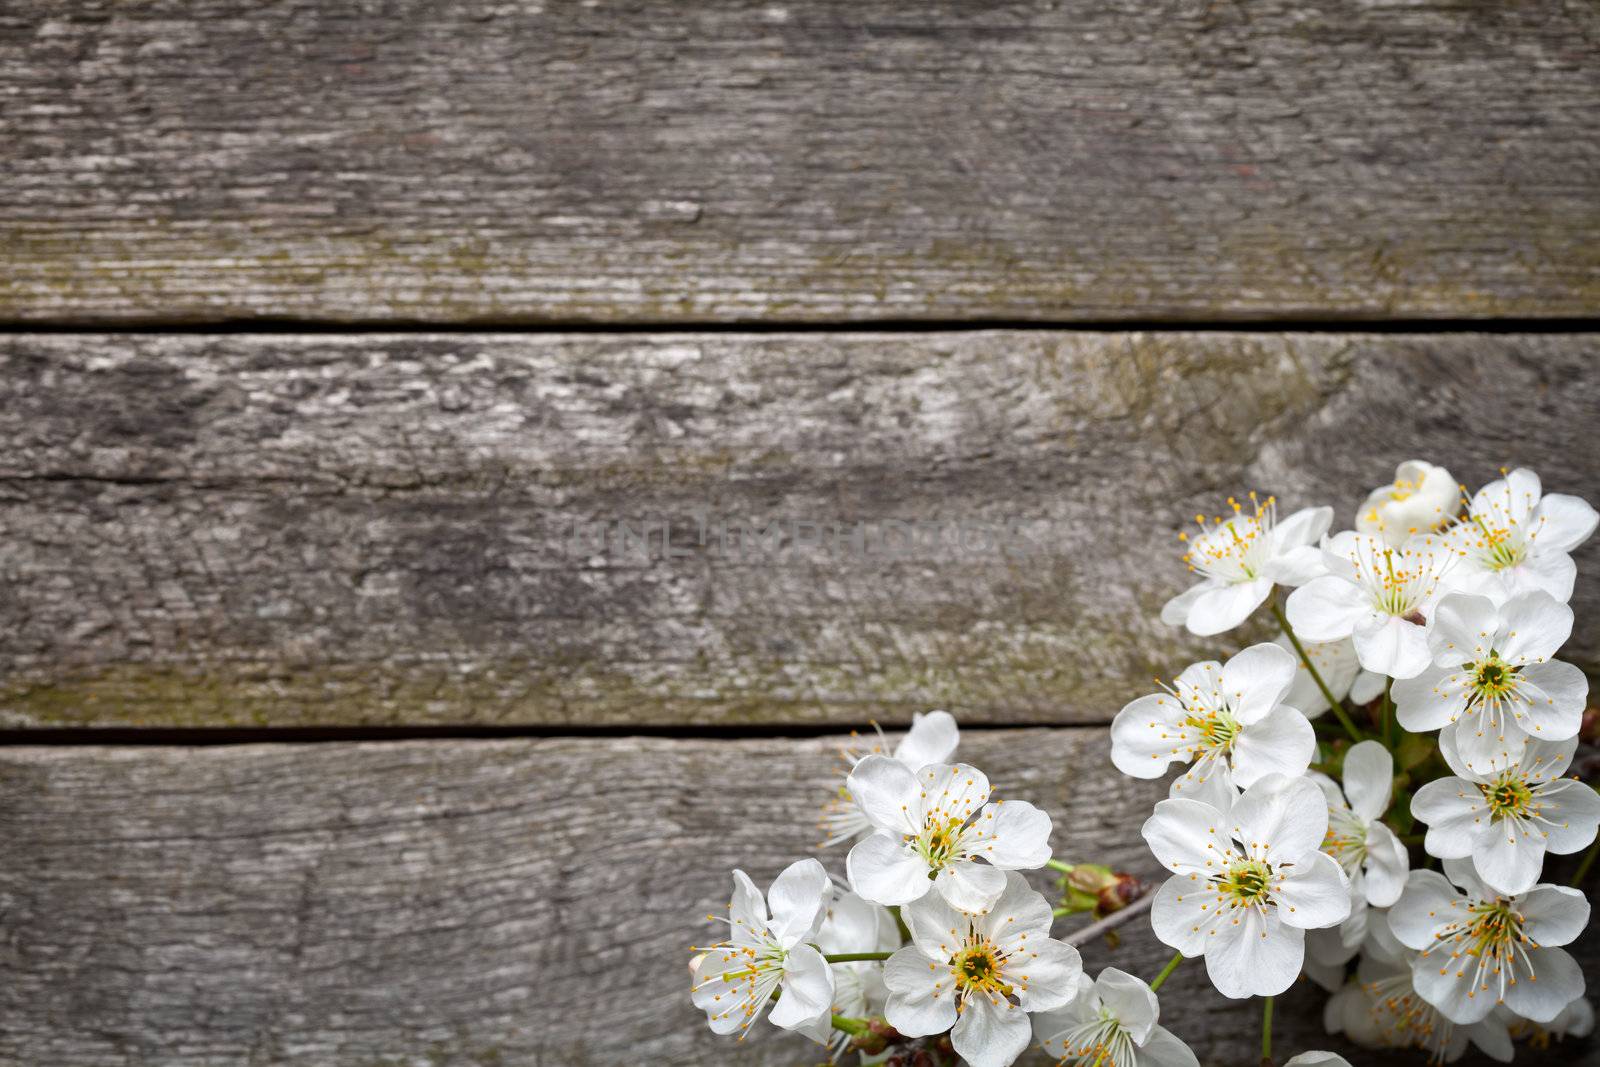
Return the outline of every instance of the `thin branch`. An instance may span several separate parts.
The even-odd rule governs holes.
[[[1087,943],[1102,935],[1111,931],[1148,912],[1153,904],[1155,892],[1149,892],[1103,919],[1089,925],[1062,939],[1068,945],[1079,946]]]

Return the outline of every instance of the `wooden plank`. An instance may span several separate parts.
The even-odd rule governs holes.
[[[168,0],[130,5],[91,0],[11,0],[0,14],[0,320],[27,322],[211,321],[242,318],[486,323],[929,320],[1591,315],[1600,304],[1600,77],[1592,60],[1600,13],[1594,4],[1348,4],[1322,11],[1285,0],[1206,4],[1181,0],[957,5],[928,1],[553,4],[537,0],[398,0],[375,6]]]
[[[1600,417],[1594,337],[961,332],[900,335],[13,336],[0,341],[0,708],[9,725],[698,724],[907,721],[913,710],[949,705],[971,723],[1103,722],[1150,679],[1246,640],[1194,641],[1157,621],[1160,604],[1187,584],[1175,536],[1193,515],[1251,487],[1277,493],[1287,507],[1332,502],[1342,523],[1403,458],[1431,457],[1476,486],[1505,464],[1533,465],[1551,488],[1600,500],[1600,456],[1588,440]],[[807,537],[743,554],[695,524],[865,523],[862,546]],[[992,531],[1019,519],[1028,542],[1008,554],[995,539],[892,553],[891,521],[970,521]],[[598,551],[585,531],[618,520],[672,523],[676,557],[613,537]],[[1600,667],[1600,585],[1580,580],[1572,659]]]
[[[811,817],[834,779],[838,739],[713,741],[627,738],[163,748],[12,748],[0,753],[0,799],[7,853],[0,875],[5,934],[0,940],[0,1062],[98,1067],[194,1067],[220,1063],[383,1065],[801,1064],[815,1059],[791,1038],[731,1043],[711,1036],[687,999],[687,945],[709,936],[701,915],[724,906],[731,867],[741,866],[762,882],[814,847]],[[967,731],[961,753],[989,771],[1008,796],[1045,805],[1055,819],[1058,856],[1102,859],[1142,873],[1153,869],[1137,830],[1161,787],[1124,778],[1110,768],[1102,729]],[[1163,1018],[1212,1065],[1253,1063],[1257,1006],[1223,1002],[1195,966],[1169,983]],[[1169,955],[1141,921],[1115,953],[1099,944],[1084,950],[1091,969],[1114,964],[1150,977]],[[1316,993],[1304,988],[1281,1011],[1280,1049],[1319,1047]],[[841,851],[823,858],[842,872]],[[1591,937],[1586,965],[1600,963]]]

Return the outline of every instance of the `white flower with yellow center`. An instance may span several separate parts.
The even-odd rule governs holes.
[[[1437,536],[1420,535],[1395,548],[1374,535],[1343,531],[1325,542],[1323,554],[1328,573],[1293,591],[1285,602],[1288,621],[1300,639],[1321,642],[1352,638],[1361,667],[1396,679],[1419,675],[1431,661],[1426,638],[1426,620],[1437,598],[1446,592],[1440,581],[1456,560]]]
[[[1573,611],[1540,589],[1511,597],[1499,608],[1488,598],[1453,593],[1439,600],[1428,637],[1433,663],[1418,676],[1395,683],[1393,690],[1399,723],[1409,731],[1420,732],[1451,728],[1458,752],[1473,765],[1484,766],[1497,757],[1515,761],[1528,737],[1557,742],[1577,735],[1588,696],[1588,679],[1578,667],[1550,659],[1572,633]]]
[[[729,939],[702,950],[705,954],[696,969],[692,993],[695,1006],[706,1012],[711,1029],[718,1034],[740,1033],[741,1038],[770,1006],[770,1022],[786,1030],[812,1030],[819,1019],[828,1019],[834,996],[834,978],[820,951],[806,943],[815,936],[823,920],[833,887],[825,869],[813,858],[792,863],[774,881],[765,899],[743,871],[734,870],[735,888],[728,907]]]
[[[1515,759],[1497,755],[1485,763],[1467,762],[1459,752],[1449,731],[1440,734],[1439,750],[1455,776],[1439,778],[1420,787],[1411,801],[1412,815],[1429,826],[1423,844],[1428,854],[1444,859],[1469,859],[1479,878],[1504,894],[1523,893],[1539,879],[1546,853],[1567,854],[1579,851],[1593,841],[1600,823],[1600,796],[1587,783],[1562,777],[1576,752],[1577,737],[1562,742],[1528,741]]]
[[[1481,883],[1467,861],[1454,859],[1444,861],[1445,877],[1434,871],[1412,871],[1402,897],[1388,913],[1388,923],[1398,941],[1419,953],[1411,963],[1415,990],[1447,1019],[1461,1025],[1487,1020],[1499,1003],[1531,1022],[1549,1022],[1585,991],[1584,977],[1574,958],[1561,947],[1575,939],[1587,925],[1590,907],[1581,891],[1547,884],[1516,895],[1503,895]]]
[[[1051,938],[1052,906],[1017,873],[1008,872],[1002,893],[988,912],[975,915],[955,908],[937,894],[928,894],[905,909],[904,916],[912,935],[912,944],[893,954],[884,971],[889,994],[884,1018],[908,1038],[950,1032],[953,1049],[972,1067],[1007,1067],[1029,1046],[1031,1030],[1027,1014],[1062,1007],[1076,994],[1083,967],[1077,949]]]
[[[1534,472],[1520,468],[1480,489],[1470,502],[1465,516],[1448,532],[1449,542],[1462,558],[1450,581],[1458,591],[1482,595],[1500,603],[1518,593],[1540,589],[1562,602],[1570,600],[1577,569],[1569,554],[1593,534],[1600,515],[1583,499],[1565,494],[1543,494],[1540,480]]]
[[[1160,618],[1170,625],[1183,625],[1199,636],[1215,635],[1239,626],[1269,597],[1275,584],[1296,587],[1323,572],[1315,543],[1325,534],[1332,520],[1331,507],[1303,508],[1278,523],[1275,497],[1261,502],[1252,491],[1248,508],[1229,497],[1231,516],[1215,518],[1208,526],[1205,515],[1195,516],[1201,531],[1192,538],[1186,533],[1180,535],[1188,549],[1182,558],[1202,580],[1164,605]]]
[[[1027,802],[989,802],[990,785],[983,772],[964,764],[931,764],[915,772],[894,758],[868,755],[853,769],[847,785],[875,831],[852,847],[846,861],[851,887],[866,900],[885,905],[905,905],[935,890],[954,907],[974,913],[989,910],[1006,886],[1006,870],[1039,869],[1050,859],[1051,820],[1047,814]]]
[[[1416,534],[1437,531],[1451,521],[1461,509],[1461,499],[1458,484],[1447,469],[1418,460],[1402,462],[1396,469],[1394,481],[1389,485],[1373,490],[1357,513],[1356,528],[1359,532],[1378,535],[1389,545],[1397,547]]]
[[[1152,925],[1159,940],[1187,956],[1205,955],[1208,974],[1218,991],[1231,998],[1281,994],[1302,971],[1305,930],[1339,925],[1350,912],[1349,882],[1336,862],[1320,850],[1328,829],[1328,805],[1319,787],[1309,779],[1270,775],[1249,788],[1226,816],[1210,805],[1186,799],[1162,800],[1142,831],[1157,860],[1174,874],[1158,891],[1152,907]]]
[[[1198,1067],[1198,1060],[1182,1041],[1158,1024],[1159,1005],[1155,994],[1144,981],[1115,968],[1106,968],[1092,983],[1086,975],[1079,975],[1077,993],[1065,1006],[1033,1016],[1034,1035],[1047,1053],[1056,1058],[1059,1067]]]
[[[1149,779],[1162,777],[1171,762],[1189,763],[1191,768],[1172,783],[1171,795],[1198,799],[1226,812],[1239,788],[1248,787],[1267,774],[1302,775],[1315,753],[1315,734],[1307,718],[1283,702],[1296,674],[1296,658],[1278,645],[1263,643],[1246,648],[1222,665],[1210,660],[1189,666],[1166,691],[1138,698],[1121,709],[1111,727],[1113,764],[1126,775]]]
[[[1347,638],[1336,641],[1324,642],[1301,641],[1302,648],[1333,696],[1341,700],[1347,697],[1356,705],[1367,704],[1381,696],[1384,688],[1385,677],[1361,668],[1352,639]],[[1300,662],[1297,654],[1295,679],[1282,702],[1300,711],[1309,719],[1316,719],[1329,710],[1329,703],[1304,663]],[[1287,634],[1281,634],[1272,642],[1293,653],[1293,646]]]
[[[1329,807],[1328,830],[1321,849],[1338,863],[1349,880],[1351,892],[1351,914],[1339,927],[1341,944],[1353,955],[1367,937],[1368,907],[1385,908],[1394,904],[1404,887],[1410,865],[1406,848],[1381,819],[1390,802],[1393,785],[1393,756],[1380,742],[1369,740],[1353,745],[1343,760],[1343,789],[1321,774],[1312,778],[1322,788]]]
[[[1355,980],[1329,999],[1323,1017],[1329,1033],[1343,1034],[1361,1048],[1417,1049],[1426,1052],[1432,1065],[1456,1061],[1466,1052],[1469,1041],[1495,1060],[1509,1062],[1513,1057],[1512,1042],[1504,1024],[1494,1016],[1464,1026],[1453,1023],[1417,993],[1413,980],[1413,964],[1419,953],[1402,945],[1391,931],[1384,913],[1375,911]]]
[[[852,743],[841,750],[847,769],[834,794],[824,806],[818,824],[824,835],[821,848],[865,837],[873,831],[873,825],[856,803],[848,788],[848,773],[867,755],[882,755],[887,747],[882,732],[878,730],[876,743],[864,751],[856,747],[857,735],[852,733]],[[914,772],[929,764],[946,763],[953,757],[959,742],[959,730],[955,719],[948,712],[936,710],[926,714],[916,713],[909,731],[893,749],[892,756]]]

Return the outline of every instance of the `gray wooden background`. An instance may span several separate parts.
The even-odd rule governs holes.
[[[763,880],[814,846],[812,823],[845,731],[942,705],[962,717],[965,755],[1056,817],[1056,853],[1153,872],[1136,830],[1160,789],[1121,778],[1108,763],[1105,724],[1150,678],[1251,639],[1185,639],[1154,617],[1185,579],[1174,537],[1188,517],[1248,488],[1336,507],[1341,523],[1401,459],[1432,458],[1472,485],[1525,463],[1551,488],[1600,500],[1600,339],[1585,324],[1600,306],[1600,10],[1591,4],[1179,2],[404,2],[9,0],[0,24],[0,730],[0,1063],[76,1067],[800,1064],[816,1057],[798,1040],[715,1040],[688,1003],[686,959],[736,864]],[[797,538],[750,557],[699,544],[700,524],[891,523],[957,521],[1027,531],[1027,550],[931,545],[873,554]],[[1173,978],[1164,1019],[1212,1065],[1253,1064],[1257,1008],[1221,1001],[1196,965]],[[1582,550],[1572,659],[1600,672],[1600,548]],[[1280,1048],[1324,1047],[1315,992],[1298,988],[1280,1017]],[[1085,960],[1150,975],[1168,953],[1138,927]],[[619,521],[668,529],[670,552],[579,539]],[[1579,952],[1600,983],[1600,938]]]

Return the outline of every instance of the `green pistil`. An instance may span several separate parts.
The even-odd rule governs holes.
[[[1491,652],[1489,658],[1479,663],[1476,667],[1473,678],[1473,688],[1484,698],[1494,698],[1503,697],[1514,689],[1517,681],[1518,669],[1506,663],[1495,653]]]
[[[1494,782],[1480,787],[1493,818],[1500,819],[1528,814],[1531,808],[1533,794],[1524,781],[1508,773]]]
[[[925,830],[918,844],[918,850],[930,868],[930,878],[936,877],[936,873],[945,866],[954,854],[959,843],[963,821],[958,818],[952,818],[942,824],[938,824]]]
[[[1225,711],[1216,711],[1204,716],[1191,715],[1185,720],[1185,725],[1196,730],[1201,735],[1202,748],[1229,750],[1241,728],[1232,715]]]
[[[1218,889],[1225,895],[1230,896],[1244,904],[1266,903],[1269,897],[1273,871],[1267,864],[1257,861],[1251,861],[1232,868],[1219,880]]]

